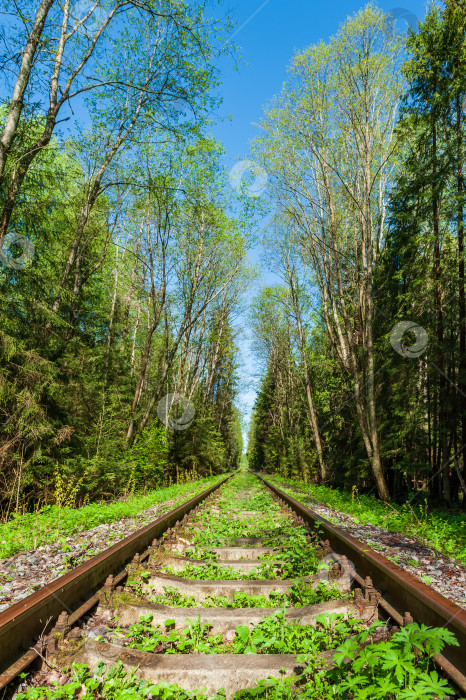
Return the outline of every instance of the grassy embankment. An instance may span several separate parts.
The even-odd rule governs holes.
[[[351,515],[356,523],[368,524],[381,527],[391,531],[418,538],[426,545],[460,561],[466,563],[466,513],[461,513],[429,508],[426,499],[421,505],[409,501],[402,505],[381,502],[374,497],[360,494],[354,488],[351,493],[323,486],[316,486],[302,481],[279,478],[267,475],[267,478],[273,481],[287,493],[302,501],[304,497],[340,512]]]
[[[55,505],[42,507],[38,512],[14,515],[10,521],[0,525],[0,558],[6,558],[19,552],[31,550],[43,545],[57,541],[64,537],[88,530],[105,523],[111,523],[121,519],[135,517],[145,510],[157,504],[162,504],[154,518],[158,517],[188,499],[188,494],[193,495],[202,491],[226,475],[223,474],[177,485],[170,486],[151,491],[146,494],[134,494],[124,501],[121,500],[107,503],[91,503],[80,508],[60,507]]]

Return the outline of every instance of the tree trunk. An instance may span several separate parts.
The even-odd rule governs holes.
[[[112,334],[115,312],[118,289],[119,271],[119,246],[116,244],[115,251],[115,267],[116,265],[115,273],[114,286],[112,299],[109,320],[107,338],[107,342],[105,362],[105,386],[107,382],[109,366],[109,362],[111,346]]]
[[[461,117],[462,107],[461,92],[456,95],[456,119],[457,141],[457,223],[458,257],[459,295],[459,340],[460,350],[458,383],[461,427],[462,473],[462,483],[466,482],[466,363],[466,319],[465,286],[464,239],[464,188],[463,167],[462,122]],[[466,497],[462,500],[466,504]]]
[[[438,467],[441,473],[442,495],[445,502],[449,505],[451,504],[449,473],[446,462],[448,458],[446,440],[446,397],[445,361],[443,345],[444,341],[443,299],[441,273],[441,262],[439,224],[440,211],[438,174],[437,127],[437,108],[433,104],[432,113],[432,208],[434,243],[434,263],[435,297],[437,312],[437,336],[439,369],[440,373],[439,384],[439,424]],[[437,91],[437,77],[434,81],[434,95]]]
[[[29,34],[27,43],[22,56],[21,64],[17,80],[14,89],[8,113],[0,141],[0,178],[2,178],[5,170],[6,160],[17,130],[23,107],[23,98],[28,85],[34,59],[47,16],[55,0],[42,0],[42,1],[37,11],[34,23]]]
[[[137,334],[139,326],[139,322],[141,309],[141,301],[142,300],[138,299],[136,320],[134,326],[132,347],[131,352],[131,363],[130,361],[131,368],[130,375],[132,379],[134,373],[135,367],[135,357]]]
[[[131,410],[131,416],[126,437],[126,442],[129,443],[133,436],[134,430],[135,413],[141,397],[143,384],[145,378],[150,356],[152,340],[153,335],[156,329],[156,325],[153,324],[148,331],[145,350],[136,387]]]
[[[134,254],[134,259],[131,274],[130,286],[128,291],[126,304],[124,314],[124,323],[122,331],[122,338],[124,341],[128,337],[129,329],[129,318],[131,306],[135,285],[138,262],[138,259],[142,235],[144,224],[143,220],[139,229],[139,233]],[[121,347],[124,349],[125,343],[122,343]]]
[[[322,483],[326,481],[328,474],[323,454],[323,450],[321,440],[317,419],[312,388],[306,351],[306,344],[299,306],[295,288],[291,283],[292,298],[297,322],[301,359],[303,364],[306,394],[309,411],[309,416],[318,458]]]

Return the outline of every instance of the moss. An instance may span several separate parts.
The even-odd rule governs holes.
[[[112,611],[116,611],[120,608],[126,605],[147,605],[147,598],[140,597],[134,594],[127,591],[122,591],[120,592],[114,592],[109,600],[108,605]]]
[[[78,639],[67,639],[66,637],[59,642],[56,653],[55,653],[48,658],[52,663],[62,669],[65,667],[70,666],[75,656],[85,647],[86,639],[84,636]]]

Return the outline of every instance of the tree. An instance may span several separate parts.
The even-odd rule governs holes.
[[[55,0],[42,0],[37,10],[32,27],[28,35],[26,45],[22,55],[21,62],[8,111],[3,128],[2,134],[0,138],[0,178],[3,178],[7,157],[17,132],[18,127],[24,104],[23,100],[29,83],[29,80],[37,50],[48,14]]]
[[[295,333],[299,350],[299,360],[302,367],[302,379],[306,395],[309,419],[320,469],[320,477],[323,482],[327,481],[328,475],[317,418],[314,394],[308,356],[308,335],[305,323],[305,317],[309,314],[310,302],[303,279],[303,269],[299,253],[299,238],[293,230],[293,225],[286,221],[275,220],[271,236],[266,240],[267,258],[269,264],[274,260],[273,269],[282,277],[287,290],[285,294],[280,294],[278,298],[283,306],[291,324],[295,327]]]
[[[72,17],[76,4],[68,0],[62,5],[52,4],[45,20],[23,94],[24,107],[13,124],[10,102],[0,109],[1,124],[16,132],[5,146],[6,158],[0,206],[10,204],[8,232],[28,238],[36,253],[29,265],[18,263],[18,242],[1,251],[0,281],[2,312],[0,359],[2,367],[2,412],[0,417],[1,503],[3,515],[53,502],[56,470],[80,488],[75,498],[110,498],[127,491],[130,484],[148,489],[172,478],[220,471],[237,466],[241,449],[235,408],[236,366],[231,317],[244,285],[244,240],[240,224],[226,213],[232,206],[224,191],[218,146],[202,134],[211,117],[208,110],[217,103],[210,89],[217,84],[213,59],[225,50],[215,48],[222,22],[207,22],[202,4],[118,2],[92,2],[85,16]],[[196,440],[188,431],[181,437],[161,423],[153,408],[181,377],[180,386],[196,405]],[[63,138],[55,128],[67,104],[74,100],[80,111],[85,105],[90,118]],[[24,38],[22,24],[7,26],[5,41],[20,49]],[[212,361],[219,319],[222,357]],[[31,100],[40,95],[48,98],[45,113]],[[125,440],[130,423],[136,426],[137,440]],[[57,45],[58,26],[64,52],[49,54]],[[34,18],[37,4],[28,0],[27,11]]]
[[[132,131],[137,121],[144,118],[156,129],[175,127],[180,116],[166,104],[195,94],[194,109],[210,105],[209,90],[215,70],[210,61],[215,55],[204,21],[202,5],[177,4],[176,8],[167,0],[155,6],[151,3],[140,3],[136,0],[95,0],[83,17],[74,17],[71,0],[66,0],[61,6],[55,2],[54,13],[45,13],[46,5],[38,14],[40,22],[34,36],[35,42],[29,49],[30,39],[26,42],[26,53],[37,49],[37,33],[41,28],[41,39],[47,47],[44,60],[36,61],[35,68],[44,71],[48,90],[48,106],[41,134],[3,172],[3,200],[0,218],[0,244],[6,234],[24,179],[35,158],[49,144],[60,114],[69,103],[88,94],[107,107],[106,118],[113,117],[116,128],[107,131],[110,140],[106,145],[105,156],[90,185],[88,199],[81,215],[77,234],[85,224],[88,211],[99,192],[102,178],[111,160]],[[11,108],[4,130],[6,148],[11,143],[20,115],[17,95],[24,95],[31,76],[31,57],[27,76],[20,74],[13,98],[16,102],[10,118]],[[51,52],[55,56],[50,67],[47,61]]]
[[[329,45],[320,44],[297,55],[292,64],[292,77],[275,103],[267,112],[262,125],[265,135],[257,142],[256,153],[269,173],[273,174],[273,193],[281,211],[288,216],[299,233],[301,254],[315,274],[328,333],[344,368],[351,377],[359,426],[380,496],[386,500],[389,495],[381,461],[376,400],[376,377],[374,341],[374,306],[373,283],[374,271],[386,231],[386,192],[391,170],[391,158],[394,148],[394,121],[400,92],[399,67],[400,45],[386,30],[386,19],[380,11],[369,6],[347,21]]]

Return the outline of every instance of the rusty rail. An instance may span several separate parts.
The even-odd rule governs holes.
[[[280,489],[259,474],[257,475],[265,485],[309,524],[313,526],[319,524],[331,546],[338,554],[347,556],[362,577],[370,576],[375,587],[381,592],[384,599],[390,605],[401,615],[408,610],[416,621],[431,626],[448,628],[455,634],[460,646],[456,647],[449,646],[444,649],[442,655],[446,661],[445,670],[459,687],[466,692],[466,611],[402,569],[377,552],[331,523]]]
[[[32,647],[47,628],[54,624],[63,611],[72,613],[92,597],[96,590],[103,586],[108,576],[118,574],[133,557],[149,547],[154,539],[159,537],[228,480],[231,474],[220,481],[189,500],[90,559],[64,575],[59,577],[39,590],[0,613],[0,689],[4,687],[19,673],[37,659],[38,654]]]

